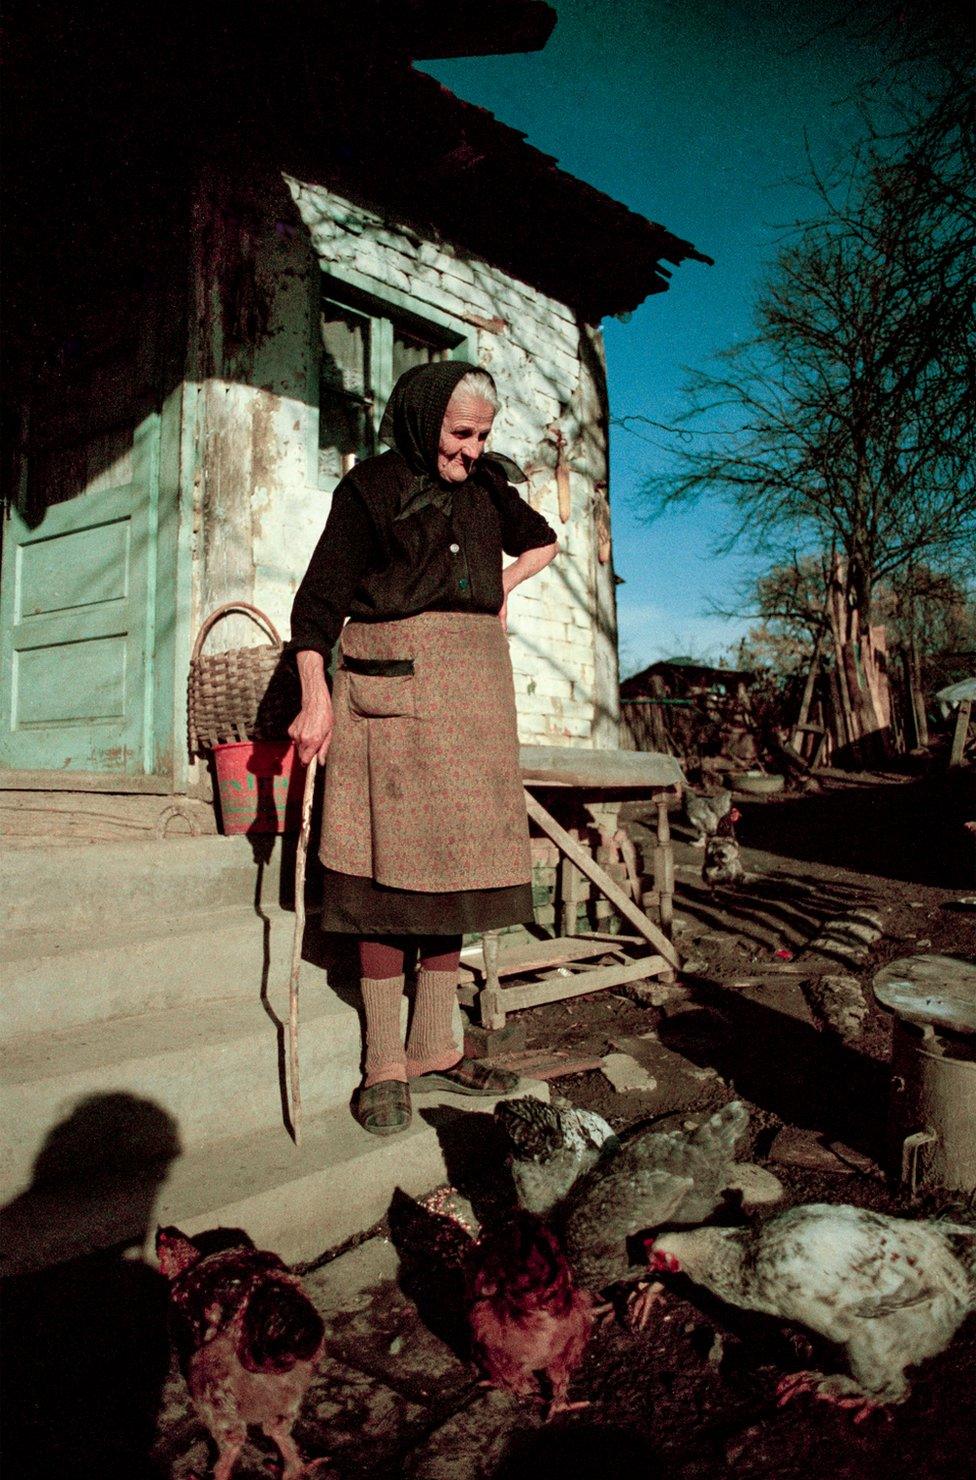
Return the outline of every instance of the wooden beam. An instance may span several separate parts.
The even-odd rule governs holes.
[[[670,967],[679,971],[680,962],[675,948],[665,935],[624,892],[591,857],[526,789],[525,794],[527,811],[532,819],[579,868],[637,931],[654,946]]]
[[[605,967],[579,973],[578,978],[553,976],[538,983],[503,988],[500,994],[505,1013],[586,994],[647,977],[659,975],[668,969],[668,965],[660,955],[652,955],[616,966]]]
[[[511,950],[499,949],[497,968],[499,977],[533,971],[608,954],[621,949],[619,937],[606,937],[598,940],[562,936],[521,945]],[[461,954],[461,963],[477,975],[484,975],[483,953],[480,945],[467,948]]]

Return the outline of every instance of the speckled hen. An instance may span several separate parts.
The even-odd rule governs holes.
[[[616,1153],[619,1143],[610,1125],[597,1113],[575,1107],[562,1099],[546,1104],[531,1095],[499,1101],[493,1115],[510,1143],[511,1151],[508,1163],[519,1204],[529,1212],[545,1216],[567,1194],[580,1177],[604,1157]]]
[[[799,1323],[845,1347],[852,1377],[809,1372],[792,1374],[779,1386],[782,1402],[805,1390],[866,1415],[872,1406],[902,1401],[909,1391],[905,1368],[943,1351],[968,1313],[976,1309],[976,1230],[968,1225],[936,1221],[910,1221],[847,1205],[811,1204],[786,1210],[766,1222],[743,1228],[705,1228],[667,1233],[655,1239],[648,1249],[652,1269],[676,1271],[732,1305]]]
[[[173,1227],[157,1230],[156,1247],[161,1271],[169,1280],[173,1337],[194,1406],[219,1447],[213,1480],[229,1480],[251,1425],[261,1428],[278,1446],[285,1464],[281,1480],[302,1480],[320,1472],[323,1461],[303,1464],[291,1433],[325,1339],[323,1321],[295,1277],[275,1253],[258,1250],[241,1230],[214,1230],[193,1241]]]
[[[561,1211],[560,1226],[567,1255],[579,1284],[593,1292],[599,1291],[632,1272],[627,1241],[641,1231],[667,1225],[699,1224],[718,1208],[733,1171],[736,1151],[748,1127],[748,1111],[741,1101],[732,1101],[692,1132],[641,1131],[623,1143],[617,1154],[600,1163],[576,1184]]]

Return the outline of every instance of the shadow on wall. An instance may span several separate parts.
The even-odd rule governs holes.
[[[0,1213],[6,1269],[14,1269],[3,1281],[2,1418],[4,1474],[43,1480],[148,1480],[159,1475],[149,1460],[160,1395],[169,1365],[166,1281],[139,1257],[127,1253],[141,1247],[151,1226],[157,1194],[181,1148],[175,1121],[155,1104],[124,1093],[90,1096],[49,1132],[34,1165],[33,1183]],[[110,1236],[124,1240],[90,1253],[80,1252]],[[44,1269],[45,1258],[61,1260]]]

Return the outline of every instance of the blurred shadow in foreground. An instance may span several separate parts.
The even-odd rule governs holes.
[[[595,1424],[575,1423],[561,1426],[547,1426],[537,1430],[515,1432],[491,1480],[607,1480],[610,1476],[638,1477],[642,1480],[655,1480],[662,1471],[651,1444],[640,1435],[616,1427]]]
[[[16,1480],[145,1480],[158,1475],[149,1458],[162,1385],[169,1366],[166,1281],[139,1257],[159,1188],[180,1148],[176,1124],[162,1108],[126,1093],[90,1096],[49,1132],[35,1163],[32,1185],[3,1209],[4,1253],[13,1272],[3,1280],[3,1341],[0,1367],[3,1474]],[[76,1252],[104,1244],[111,1230],[117,1241],[94,1252]]]

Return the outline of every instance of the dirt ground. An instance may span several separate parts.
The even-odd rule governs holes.
[[[800,1202],[827,1201],[918,1215],[884,1172],[890,1019],[874,1002],[869,985],[880,965],[921,951],[976,958],[976,914],[963,903],[976,892],[972,839],[961,823],[976,816],[973,773],[827,775],[818,793],[765,801],[737,798],[747,886],[737,891],[705,889],[687,828],[675,818],[677,884],[675,937],[686,966],[680,987],[654,1005],[611,990],[522,1013],[527,1049],[591,1060],[627,1054],[645,1071],[645,1087],[620,1092],[598,1068],[557,1077],[552,1088],[574,1104],[598,1111],[617,1129],[640,1123],[667,1128],[697,1121],[735,1096],[750,1109],[749,1143],[740,1154],[778,1177],[783,1197],[751,1218]],[[614,1321],[597,1328],[570,1395],[590,1405],[544,1424],[537,1405],[481,1388],[467,1357],[457,1281],[438,1272],[437,1258],[404,1258],[417,1205],[394,1198],[389,1219],[344,1251],[327,1251],[305,1271],[306,1284],[326,1320],[327,1350],[295,1431],[304,1455],[330,1457],[333,1480],[605,1480],[611,1476],[682,1480],[790,1480],[813,1473],[836,1480],[959,1477],[971,1471],[976,1412],[976,1318],[970,1318],[947,1351],[914,1370],[907,1402],[863,1421],[806,1395],[780,1408],[775,1389],[783,1374],[810,1366],[842,1371],[842,1356],[775,1320],[732,1311],[673,1279],[643,1333]],[[99,1476],[101,1480],[185,1480],[208,1473],[214,1454],[166,1352],[159,1277],[140,1264],[108,1263],[100,1281],[97,1260],[88,1262],[81,1283],[68,1267],[45,1280],[45,1296],[62,1311],[78,1303],[77,1330],[109,1333],[95,1405],[83,1381],[84,1350],[59,1366],[71,1374],[63,1456],[55,1469],[9,1469],[10,1479]],[[815,1023],[803,987],[811,943],[826,923],[855,909],[874,911],[882,932],[857,965],[841,967],[861,987],[868,1014],[852,1042]],[[445,1112],[442,1143],[453,1181],[485,1222],[497,1211],[506,1175],[488,1117],[479,1166],[451,1164],[451,1112]],[[235,1471],[235,1480],[271,1475],[271,1453],[251,1445]],[[650,838],[640,808],[632,807],[629,825],[638,841]],[[145,1404],[131,1402],[133,1372],[144,1375]],[[742,1222],[743,1210],[731,1199],[718,1220]],[[110,1393],[131,1395],[116,1413]],[[163,1388],[158,1417],[148,1398]],[[38,1298],[29,1280],[20,1298]],[[161,1336],[149,1352],[145,1331]]]
[[[955,776],[829,777],[818,794],[759,801],[737,798],[744,864],[751,878],[742,891],[709,891],[700,880],[701,853],[687,845],[688,832],[676,823],[677,936],[693,1001],[655,1012],[608,993],[532,1011],[529,1044],[596,1055],[652,1031],[677,1060],[645,1059],[659,1081],[654,1091],[617,1094],[599,1071],[557,1080],[554,1086],[575,1104],[599,1111],[617,1128],[648,1118],[666,1128],[739,1096],[751,1107],[751,1145],[743,1154],[776,1174],[786,1193],[778,1208],[811,1201],[844,1202],[894,1213],[919,1213],[883,1174],[891,1018],[874,1002],[870,979],[887,962],[922,951],[976,958],[976,913],[956,906],[976,889],[976,865],[963,821],[976,815],[971,774]],[[615,1443],[641,1461],[641,1474],[710,1480],[714,1477],[793,1477],[813,1472],[834,1477],[961,1476],[971,1465],[976,1414],[976,1318],[970,1318],[948,1351],[916,1370],[907,1402],[856,1425],[843,1411],[808,1397],[777,1407],[775,1385],[784,1372],[813,1365],[841,1371],[840,1358],[773,1320],[736,1313],[676,1283],[644,1333],[634,1336],[617,1324],[598,1331],[573,1389],[593,1404],[550,1435],[553,1475],[576,1473],[560,1467],[559,1452],[580,1457],[592,1442],[608,1464]],[[851,1046],[812,1025],[801,995],[803,948],[829,919],[865,906],[879,915],[884,932],[859,966],[837,967],[858,979],[870,1010],[861,1034]],[[797,975],[759,977],[778,949],[792,951]],[[689,1064],[717,1072],[697,1079],[684,1066]],[[640,837],[641,817],[635,808],[631,828]],[[595,1432],[609,1425],[608,1450]]]
[[[683,958],[696,969],[684,975],[692,1003],[654,1010],[607,991],[522,1013],[530,1047],[596,1057],[653,1031],[666,1054],[647,1056],[657,1088],[617,1094],[600,1071],[559,1078],[552,1086],[573,1103],[600,1112],[616,1129],[647,1120],[667,1128],[740,1096],[751,1108],[751,1145],[741,1153],[773,1171],[785,1188],[781,1207],[812,1201],[845,1202],[894,1213],[915,1212],[882,1172],[891,1022],[870,994],[871,977],[884,963],[922,950],[976,958],[976,915],[954,905],[976,887],[972,842],[960,824],[976,814],[971,775],[834,776],[816,794],[761,801],[738,798],[743,861],[752,879],[742,891],[709,891],[700,882],[701,852],[689,846],[690,831],[676,819],[677,938]],[[779,1408],[774,1389],[783,1372],[839,1359],[774,1321],[735,1312],[674,1286],[659,1314],[639,1336],[614,1323],[597,1331],[572,1391],[592,1406],[514,1440],[499,1476],[533,1473],[565,1477],[611,1472],[705,1480],[715,1477],[793,1477],[813,1472],[834,1477],[960,1476],[971,1463],[976,1413],[976,1319],[971,1318],[947,1352],[917,1371],[907,1403],[855,1425],[848,1414],[808,1396]],[[798,957],[827,920],[863,906],[878,913],[884,932],[858,968],[837,967],[857,977],[870,1009],[861,1036],[851,1048],[809,1023],[796,975],[776,977],[736,990],[784,949]],[[776,1134],[790,1127],[810,1131],[818,1166],[777,1159]],[[632,834],[653,841],[638,808],[631,808]]]
[[[520,1014],[531,1048],[593,1058],[621,1049],[635,1054],[655,1079],[655,1088],[618,1093],[599,1070],[559,1077],[552,1086],[574,1104],[596,1110],[618,1129],[643,1121],[665,1128],[699,1118],[738,1095],[751,1108],[750,1144],[742,1153],[778,1176],[785,1192],[778,1208],[809,1201],[845,1202],[895,1213],[918,1214],[883,1172],[891,1022],[870,994],[871,977],[886,962],[922,951],[976,958],[976,914],[957,906],[976,886],[972,845],[961,823],[976,813],[971,774],[825,776],[820,792],[766,801],[736,798],[743,816],[738,829],[750,881],[742,891],[709,891],[700,882],[701,853],[690,846],[690,831],[675,819],[677,887],[675,926],[691,996],[654,1008],[609,991]],[[915,1372],[907,1402],[856,1424],[848,1413],[807,1396],[779,1407],[775,1387],[784,1373],[813,1365],[842,1371],[842,1355],[774,1320],[732,1311],[678,1283],[673,1285],[643,1334],[615,1322],[597,1329],[572,1391],[591,1406],[542,1426],[525,1403],[482,1418],[482,1428],[505,1427],[505,1444],[486,1450],[476,1424],[452,1430],[453,1455],[443,1465],[390,1455],[364,1468],[354,1445],[338,1475],[482,1477],[672,1477],[676,1480],[824,1475],[841,1480],[961,1476],[971,1464],[976,1410],[976,1317],[969,1320],[948,1350]],[[828,921],[860,907],[875,911],[883,932],[859,965],[837,967],[858,979],[869,1008],[861,1033],[851,1045],[813,1024],[801,990],[804,949]],[[426,1322],[464,1357],[463,1332],[434,1302]],[[791,951],[796,974],[761,975],[778,951]],[[461,1185],[479,1212],[492,1201],[490,1184]],[[638,807],[629,815],[633,836],[653,840]],[[728,1222],[744,1216],[731,1205]]]
[[[824,1201],[919,1215],[884,1173],[890,1021],[871,996],[871,979],[882,964],[921,951],[976,957],[976,914],[959,904],[976,886],[972,841],[961,824],[976,813],[971,773],[824,777],[819,792],[764,801],[736,800],[748,884],[740,891],[710,891],[701,885],[701,852],[690,847],[690,831],[675,817],[676,931],[688,991],[657,1007],[608,991],[514,1015],[526,1031],[526,1049],[595,1058],[622,1050],[648,1070],[654,1087],[618,1093],[599,1070],[557,1077],[551,1086],[575,1105],[599,1111],[617,1130],[641,1121],[667,1128],[700,1118],[738,1095],[752,1111],[748,1145],[740,1153],[780,1178],[784,1206]],[[455,1480],[583,1480],[608,1474],[693,1480],[805,1477],[811,1472],[837,1480],[961,1476],[971,1467],[976,1424],[976,1319],[970,1319],[947,1351],[915,1372],[907,1402],[854,1424],[851,1414],[806,1396],[779,1407],[776,1386],[784,1373],[812,1366],[841,1370],[841,1354],[769,1318],[738,1313],[674,1282],[645,1332],[634,1333],[617,1321],[596,1330],[571,1392],[590,1406],[542,1425],[530,1406],[507,1399],[448,1421],[449,1455],[431,1439],[421,1458],[388,1453],[371,1464],[355,1444],[335,1458],[340,1477],[411,1474]],[[867,908],[881,921],[881,936],[856,966],[837,966],[857,980],[869,1011],[853,1043],[815,1026],[802,991],[804,952],[828,920]],[[427,1331],[464,1361],[463,1327],[400,1262],[398,1298],[418,1299]],[[486,1181],[455,1179],[481,1216],[489,1215],[498,1178],[486,1147]],[[305,1433],[311,1454],[326,1451],[331,1437],[310,1423]],[[632,836],[654,843],[640,808],[630,808]],[[353,1323],[360,1363],[369,1368],[364,1333]],[[505,1443],[487,1444],[486,1433],[502,1427]],[[404,1329],[402,1306],[386,1332]],[[726,1221],[742,1221],[742,1209],[730,1204]],[[771,962],[793,970],[763,976]]]

